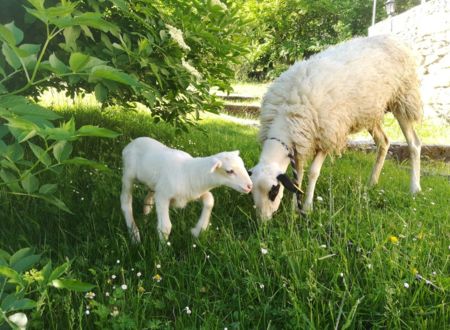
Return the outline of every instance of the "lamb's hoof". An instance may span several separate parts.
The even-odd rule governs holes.
[[[133,244],[140,244],[141,242],[141,240],[139,232],[135,232],[137,233],[132,233],[131,236],[131,240]]]
[[[414,186],[413,188],[412,186],[410,190],[412,195],[415,195],[421,192],[421,187],[419,186]]]
[[[198,238],[200,234],[201,230],[202,229],[192,228],[191,230],[191,234],[196,238]]]

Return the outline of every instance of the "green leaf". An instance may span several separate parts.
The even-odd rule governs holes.
[[[5,43],[4,43],[2,47],[2,52],[8,64],[14,69],[18,69],[21,65],[20,59],[19,58],[15,52],[11,49],[12,48]]]
[[[82,25],[94,28],[100,30],[104,32],[111,32],[113,33],[119,31],[116,25],[107,21],[103,19],[101,14],[91,12],[87,12],[74,17],[66,16],[58,19],[52,20],[52,23],[56,25],[60,28],[65,28],[75,26],[80,26]]]
[[[37,195],[33,195],[33,196],[41,199],[57,207],[61,210],[66,212],[70,214],[73,214],[63,201],[52,195],[48,195],[36,194]]]
[[[81,33],[81,31],[80,27],[76,26],[71,26],[64,29],[63,34],[67,45],[71,50],[75,50],[77,49],[77,45],[76,41],[79,37]]]
[[[23,273],[23,272],[32,268],[35,264],[39,262],[41,255],[30,255],[19,260],[15,263],[10,266],[19,273]]]
[[[28,173],[21,181],[21,184],[25,191],[30,194],[38,190],[39,186],[39,181],[37,177],[32,174]]]
[[[26,298],[18,299],[17,295],[15,294],[10,294],[2,301],[1,308],[4,312],[8,312],[24,310],[32,309],[36,308],[37,304],[36,302],[30,299]]]
[[[21,283],[22,281],[19,273],[10,267],[8,266],[1,265],[0,268],[0,276],[10,279],[15,283]]]
[[[15,38],[12,32],[7,28],[3,25],[0,24],[0,38],[10,45],[15,45],[16,43]]]
[[[22,146],[18,143],[13,143],[15,144],[8,145],[7,148],[6,153],[3,155],[15,162],[16,162],[23,159],[24,155],[24,150]]]
[[[51,159],[47,152],[42,148],[41,147],[30,142],[28,142],[29,145],[33,153],[38,159],[41,162],[47,167],[51,165],[52,163]]]
[[[12,255],[10,259],[10,263],[11,265],[18,262],[21,259],[28,256],[32,255],[34,251],[33,250],[33,249],[26,247],[28,248],[23,248],[17,251]]]
[[[9,261],[9,260],[11,256],[9,253],[2,249],[0,249],[0,258],[4,259],[5,261]]]
[[[58,141],[53,148],[53,154],[55,158],[58,162],[61,162],[69,158],[72,152],[73,148],[72,144],[70,142],[66,141]]]
[[[61,163],[65,164],[69,164],[85,166],[89,166],[99,170],[108,170],[108,168],[103,164],[93,161],[80,157],[74,157],[76,158],[69,159]]]
[[[13,22],[4,25],[4,27],[8,29],[12,34],[13,35],[15,40],[15,44],[13,45],[17,45],[19,44],[23,41],[24,35],[23,31],[16,27],[14,23],[14,21],[11,21]]]
[[[47,284],[49,280],[52,270],[52,264],[51,260],[42,268],[41,272],[43,276],[44,280],[44,283]]]
[[[115,81],[126,85],[133,86],[140,86],[139,81],[130,75],[123,72],[117,71],[117,69],[107,66],[103,66],[99,67],[95,67],[92,71],[89,77],[89,81],[93,81],[97,79],[105,79]]]
[[[57,190],[58,185],[56,184],[45,184],[41,186],[39,190],[39,193],[45,195],[50,195],[56,192]]]
[[[77,136],[93,136],[107,138],[115,138],[120,135],[120,134],[111,130],[91,125],[83,125],[77,132]]]
[[[95,93],[96,100],[102,103],[105,102],[108,96],[108,89],[104,86],[102,84],[98,83],[99,84],[96,84],[94,91]]]
[[[85,55],[77,52],[78,53],[72,53],[69,60],[69,65],[71,69],[73,72],[77,72],[81,71],[84,66],[88,63],[90,57],[89,55]]]
[[[61,61],[57,58],[55,54],[53,53],[54,54],[50,55],[49,60],[50,66],[54,69],[56,73],[63,74],[69,72],[69,68]]]
[[[74,130],[73,132],[63,127],[60,127],[56,128],[47,128],[42,131],[47,135],[47,139],[59,141],[65,140],[63,141],[73,141],[77,139],[77,137]]]
[[[57,279],[65,273],[67,272],[70,266],[70,262],[67,262],[59,266],[54,269],[49,277],[48,281],[50,282]]]
[[[1,169],[0,172],[0,177],[6,184],[11,191],[18,192],[22,191],[18,183],[18,178],[13,174],[11,172],[4,169]]]
[[[23,52],[21,56],[24,57],[28,57],[31,55],[37,55],[39,52],[41,48],[41,45],[39,44],[23,44],[19,46],[19,49]]]
[[[66,289],[74,291],[83,292],[91,290],[96,286],[91,284],[82,282],[77,280],[67,279],[56,279],[51,282],[51,283],[55,288],[62,289]]]

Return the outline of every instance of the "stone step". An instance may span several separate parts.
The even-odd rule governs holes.
[[[232,114],[246,114],[255,116],[259,115],[260,109],[260,107],[255,105],[247,105],[241,104],[243,105],[233,104],[225,104],[224,106],[224,110],[229,113]]]
[[[450,145],[423,145],[421,151],[421,158],[425,160],[435,160],[447,162],[450,162]],[[388,157],[389,156],[398,160],[401,161],[409,159],[409,151],[407,143],[391,143],[388,153]],[[349,149],[357,150],[367,152],[375,152],[377,148],[375,144],[366,142],[355,141],[351,141],[347,144]]]
[[[257,101],[261,98],[254,96],[243,95],[237,94],[231,94],[229,95],[216,95],[219,97],[225,100],[226,101],[249,101]]]

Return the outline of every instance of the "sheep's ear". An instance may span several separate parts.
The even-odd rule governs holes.
[[[235,156],[239,156],[240,152],[239,150],[237,150],[229,152]]]
[[[217,169],[222,167],[222,162],[218,159],[216,158],[213,160],[213,164],[210,171],[212,173],[217,170]]]
[[[300,191],[294,183],[290,180],[286,174],[280,174],[277,176],[277,180],[288,190],[294,193],[298,191]]]

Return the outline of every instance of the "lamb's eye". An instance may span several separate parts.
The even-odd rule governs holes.
[[[226,170],[226,173],[230,175],[233,174],[234,174],[234,170],[232,169],[228,170]]]

